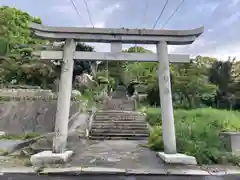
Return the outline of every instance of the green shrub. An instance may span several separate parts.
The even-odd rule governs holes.
[[[7,39],[1,37],[0,40],[0,56],[5,56],[8,52],[9,47],[7,46],[9,46],[8,41]]]
[[[150,143],[148,143],[150,147],[154,150],[163,151],[162,133],[162,127],[157,125],[155,126],[154,126],[150,132],[149,140],[148,142]]]
[[[146,118],[147,122],[152,126],[155,125],[159,125],[163,124],[161,122],[161,117],[160,110],[161,112],[160,108],[148,108],[144,110],[143,110],[147,115],[147,120]]]
[[[240,131],[240,112],[229,111],[225,110],[220,110],[208,108],[203,109],[187,110],[176,110],[174,114],[175,118],[176,137],[177,145],[178,152],[183,153],[194,156],[197,158],[198,163],[203,164],[211,164],[236,163],[236,161],[240,162],[237,157],[233,157],[233,155],[228,154],[225,148],[224,139],[218,135],[219,133],[225,131]],[[149,123],[154,126],[151,133],[150,132],[149,143],[150,147],[154,150],[160,151],[163,150],[162,134],[161,129],[161,124],[160,109],[150,108],[145,111],[147,114],[147,119]]]

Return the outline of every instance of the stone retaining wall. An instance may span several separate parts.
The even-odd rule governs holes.
[[[27,132],[35,132],[42,133],[51,132],[54,130],[56,110],[57,108],[57,96],[49,90],[29,89],[0,89],[0,131],[4,131],[7,133],[15,134]],[[80,110],[80,102],[75,100],[73,96],[70,111],[70,116],[74,114]]]

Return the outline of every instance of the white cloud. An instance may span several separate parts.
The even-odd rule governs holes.
[[[64,18],[67,18],[72,24],[72,26],[78,26],[91,27],[91,23],[90,25],[89,20],[88,14],[84,5],[76,2],[75,3],[77,7],[81,17],[80,18],[78,14],[74,8],[70,3],[66,4],[62,1],[60,2],[63,4],[59,4],[52,7],[49,11],[56,14],[59,13],[64,14]],[[101,28],[105,27],[106,21],[114,11],[120,8],[121,7],[119,3],[115,3],[108,6],[102,9],[99,9],[101,1],[97,0],[89,2],[89,7],[92,19],[93,19],[94,26],[97,27]]]
[[[238,20],[240,16],[240,11],[237,12],[233,14],[229,17],[226,17],[222,22],[220,25],[221,26],[228,26],[232,24]]]
[[[239,52],[240,43],[231,43],[230,45],[230,43],[223,46],[217,47],[216,48],[216,49],[209,51],[211,52],[205,53],[201,53],[203,54],[207,54],[205,55],[212,56],[218,58],[222,60],[227,60],[229,56],[234,57],[236,57],[239,61],[240,57],[240,50]]]
[[[231,0],[233,1],[229,4],[229,8],[231,8],[237,5],[240,1],[240,0]]]
[[[116,3],[108,7],[103,10],[105,13],[106,14],[112,14],[114,11],[115,10],[120,8],[120,4],[118,3]]]
[[[105,22],[98,22],[93,26],[99,28],[104,28],[105,26]]]
[[[211,12],[215,11],[219,4],[220,3],[210,2],[209,3],[205,3],[197,6],[196,8],[199,13],[208,12],[210,11]]]
[[[96,13],[92,15],[98,20],[96,21],[100,21],[105,22],[114,12],[116,10],[120,8],[120,4],[118,3],[114,3],[116,4],[113,4],[107,7],[102,10],[100,10]]]

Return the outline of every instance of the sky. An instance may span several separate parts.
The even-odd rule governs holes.
[[[164,29],[193,29],[201,26],[205,27],[204,33],[191,45],[179,46],[169,46],[169,53],[188,54],[192,57],[199,55],[204,56],[211,56],[225,61],[229,56],[240,58],[240,0],[185,0],[181,7],[164,27]],[[166,0],[86,0],[94,26],[102,28],[152,28],[165,3]],[[92,26],[83,0],[74,0],[74,1],[79,11],[79,15],[73,7],[70,0],[0,0],[0,6],[5,5],[17,8],[28,13],[33,16],[40,17],[45,25],[58,26],[67,26],[90,27]],[[183,0],[170,0],[164,12],[155,28],[160,30],[172,13],[181,2]],[[106,52],[110,51],[110,47],[109,44],[91,44],[94,45],[97,51]],[[144,47],[155,52],[156,50],[154,45],[144,45]],[[132,45],[125,45],[122,47],[127,48]]]

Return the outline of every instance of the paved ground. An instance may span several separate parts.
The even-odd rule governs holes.
[[[222,177],[218,176],[169,176],[143,176],[144,175],[135,176],[107,175],[89,175],[83,176],[85,175],[79,176],[52,176],[42,175],[40,176],[32,174],[3,174],[5,175],[0,175],[0,180],[7,180],[5,179],[12,180],[33,180],[31,179],[38,180],[77,180],[81,179],[88,180],[239,180],[240,178],[239,176],[234,176],[234,175]]]
[[[164,172],[172,177],[173,174],[181,174],[181,178],[183,174],[193,174],[202,173],[204,170],[208,174],[214,174],[218,173],[222,175],[228,174],[226,170],[232,167],[211,166],[205,167],[201,166],[168,165],[164,164],[160,159],[161,158],[156,157],[156,153],[146,148],[146,141],[115,140],[98,141],[94,140],[88,140],[81,138],[74,136],[69,137],[68,148],[74,151],[75,153],[70,162],[65,165],[54,165],[50,167],[105,167],[122,169],[129,170],[137,170],[141,171],[143,170],[147,171]],[[0,156],[0,170],[4,167],[18,167],[29,166],[29,158],[25,158],[13,156],[12,157],[6,156]],[[36,150],[40,148],[42,152],[42,147],[51,149],[52,142],[45,140],[44,141],[40,141],[36,144],[32,145]],[[211,180],[214,180],[222,179],[219,177],[216,179],[212,176]],[[168,180],[174,180],[169,177],[165,177],[164,179]],[[233,166],[233,171],[237,168]],[[194,180],[192,175],[190,179]],[[135,177],[127,177],[130,179]],[[228,180],[234,180],[233,178]],[[204,180],[209,180],[205,178]],[[203,176],[200,177],[203,179]]]
[[[71,162],[69,163],[74,166],[80,165],[86,167],[98,166],[107,167],[121,168],[140,169],[159,169],[164,168],[163,162],[161,162],[159,158],[156,157],[156,153],[143,146],[148,142],[144,141],[116,140],[97,141],[81,139],[77,144],[69,144],[69,145],[75,153]]]
[[[74,155],[69,163],[65,167],[73,166],[94,167],[98,166],[105,167],[109,167],[131,169],[163,169],[164,167],[163,163],[160,159],[156,157],[156,153],[143,146],[147,144],[147,141],[116,140],[108,140],[104,141],[88,140],[74,136],[69,138],[68,144],[68,148],[74,151]],[[5,162],[7,167],[12,166],[16,166],[16,162],[13,161],[12,158],[0,156],[0,167],[3,167]],[[45,140],[31,146],[36,149],[42,149],[43,146],[46,149],[51,149],[51,142]],[[18,142],[19,141],[13,141],[0,141],[0,149],[6,149]]]
[[[23,141],[19,140],[0,140],[0,150],[4,150],[9,148],[13,146],[14,145],[18,144],[18,143]]]

